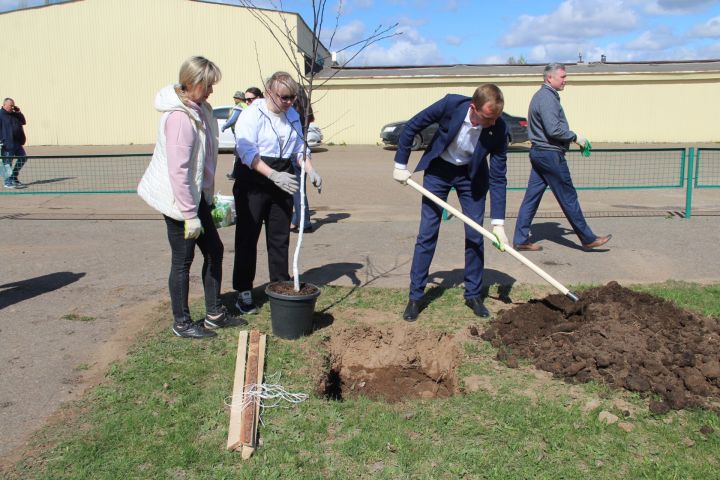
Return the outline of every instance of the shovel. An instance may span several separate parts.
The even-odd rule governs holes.
[[[408,179],[406,183],[426,197],[444,208],[455,216],[462,220],[465,224],[472,228],[497,245],[498,241],[494,234],[488,231],[458,210],[447,203],[411,179]],[[547,273],[510,246],[506,244],[505,251],[522,263],[562,293],[569,299],[574,302],[580,301],[578,295],[572,292]]]

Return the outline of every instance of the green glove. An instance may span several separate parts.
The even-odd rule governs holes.
[[[581,148],[581,152],[582,156],[586,157],[590,157],[591,153],[592,146],[589,140],[586,139],[585,145]]]

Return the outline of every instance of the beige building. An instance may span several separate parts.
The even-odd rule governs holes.
[[[286,44],[283,51],[270,33],[247,8],[189,0],[77,0],[68,2],[0,14],[0,29],[3,33],[3,67],[0,76],[0,96],[14,98],[27,117],[26,131],[29,145],[98,145],[149,144],[155,141],[159,114],[153,107],[154,96],[161,87],[177,81],[179,68],[183,61],[193,55],[203,55],[218,64],[224,76],[209,100],[213,106],[232,105],[233,92],[253,86],[262,87],[262,80],[279,69],[295,73],[294,63],[304,70],[306,57],[312,53],[312,32],[299,15],[261,10],[271,21],[292,33],[292,45]],[[330,54],[321,46],[322,57]]]
[[[13,97],[27,116],[28,144],[93,145],[153,144],[158,115],[151,105],[158,89],[176,80],[180,64],[190,55],[203,55],[218,63],[224,74],[209,101],[215,106],[232,104],[232,93],[250,86],[261,86],[262,79],[277,69],[294,72],[293,62],[303,69],[306,58],[311,56],[312,31],[299,15],[261,10],[283,30],[288,24],[295,46],[284,45],[292,62],[249,8],[190,0],[77,0],[71,2],[0,14],[4,67],[0,79],[0,95]],[[572,128],[597,142],[720,142],[720,131],[715,120],[720,106],[720,60],[691,62],[603,63],[568,65],[569,82],[561,98]],[[459,65],[420,67],[325,69],[317,79],[328,82],[314,91],[313,100],[318,125],[324,130],[326,143],[373,144],[380,142],[379,131],[384,124],[410,118],[413,114],[450,92],[470,95],[477,85],[488,82],[499,84],[505,93],[507,113],[526,116],[529,100],[542,82],[542,65]],[[331,55],[321,46],[323,57]]]
[[[597,142],[720,142],[720,128],[715,120],[720,110],[720,60],[689,62],[606,63],[572,64],[567,66],[568,83],[560,97],[572,129]],[[325,130],[326,141],[352,144],[380,142],[379,133],[384,124],[409,118],[423,108],[450,93],[471,95],[477,86],[484,83],[497,83],[503,90],[506,102],[505,111],[513,115],[526,116],[530,99],[542,83],[543,65],[457,65],[434,67],[360,68],[340,70],[325,88],[327,92],[316,107],[320,124],[334,122],[332,127]]]

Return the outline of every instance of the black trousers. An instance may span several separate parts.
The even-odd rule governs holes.
[[[257,255],[257,245],[262,227],[264,222],[268,260],[269,277],[271,282],[289,280],[288,265],[288,256],[290,232],[290,224],[293,207],[293,197],[256,172],[251,171],[252,179],[245,175],[236,176],[233,193],[235,199],[237,218],[235,234],[235,255],[233,277],[233,288],[237,291],[252,290],[256,273]],[[239,165],[236,170],[248,168],[244,165]]]
[[[173,316],[176,323],[186,323],[192,321],[188,305],[190,268],[194,258],[195,246],[199,247],[203,256],[202,275],[202,281],[204,289],[206,313],[211,314],[216,314],[222,311],[222,302],[220,296],[220,292],[222,276],[223,245],[212,219],[209,205],[202,199],[197,213],[204,231],[197,239],[184,239],[184,222],[164,216],[167,228],[167,233],[171,251],[171,266],[169,278],[169,289]]]

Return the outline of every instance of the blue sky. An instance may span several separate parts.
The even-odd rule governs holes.
[[[352,63],[358,66],[375,65],[405,65],[506,63],[510,57],[523,57],[530,63],[545,63],[551,61],[574,62],[581,51],[584,61],[598,61],[603,53],[609,61],[720,59],[720,0],[388,0],[327,0],[323,38],[330,50],[338,50],[366,37],[377,27],[398,24],[397,32],[402,34],[372,45],[363,51]],[[267,8],[279,8],[301,14],[312,28],[312,0],[253,0],[253,4]],[[31,6],[46,3],[42,0],[0,0],[0,11],[15,8],[21,3]],[[339,23],[332,46],[327,44],[340,5]],[[220,3],[241,4],[248,0],[212,0]]]

